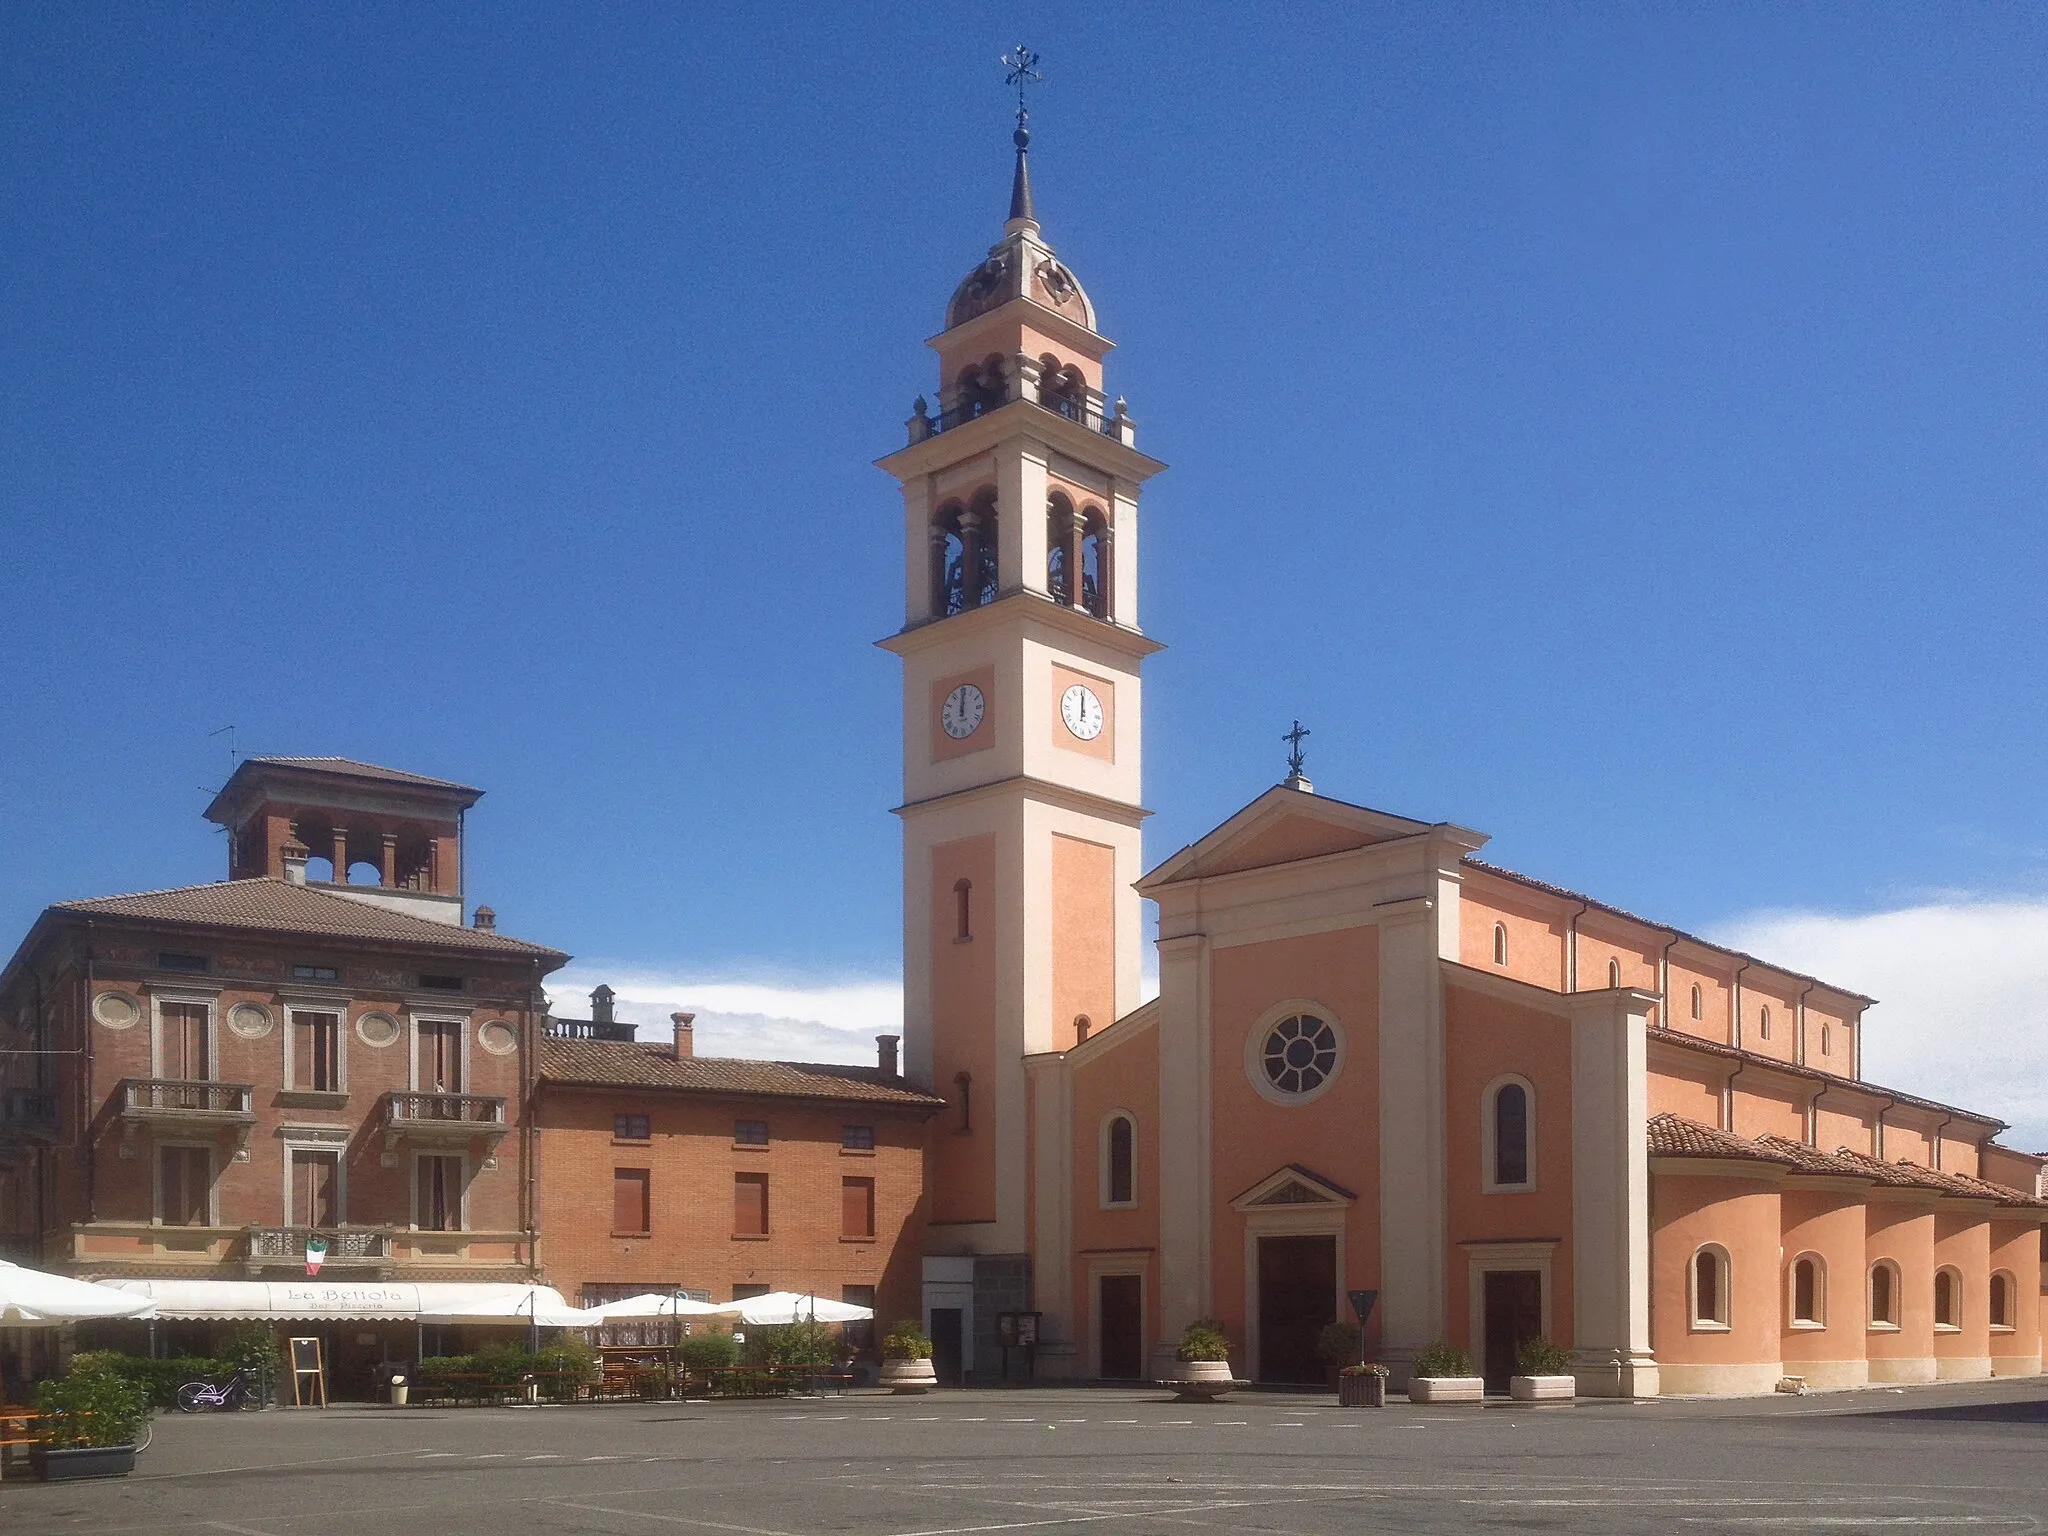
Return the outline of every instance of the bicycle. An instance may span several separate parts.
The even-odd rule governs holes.
[[[226,1411],[232,1408],[248,1410],[260,1407],[254,1381],[248,1372],[238,1369],[224,1384],[218,1384],[202,1379],[188,1382],[177,1389],[177,1407],[183,1412],[212,1411]]]

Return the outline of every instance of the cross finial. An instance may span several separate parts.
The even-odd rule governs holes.
[[[1026,93],[1028,87],[1041,81],[1044,77],[1037,67],[1041,57],[1022,43],[1017,43],[1001,60],[1007,70],[1006,83],[1016,87],[1018,97],[1017,124],[1014,139],[1020,152],[1027,147],[1029,139]]]
[[[1296,718],[1290,731],[1282,735],[1281,739],[1290,744],[1289,765],[1289,784],[1307,783],[1304,771],[1305,757],[1301,743],[1312,733]]]

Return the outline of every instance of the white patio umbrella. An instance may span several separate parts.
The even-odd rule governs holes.
[[[600,1323],[619,1321],[701,1316],[718,1314],[721,1310],[712,1304],[696,1301],[680,1293],[662,1292],[648,1292],[600,1305],[588,1310],[593,1319]]]
[[[719,1305],[709,1309],[716,1314],[737,1317],[750,1326],[776,1326],[801,1322],[838,1323],[873,1320],[872,1308],[794,1292],[772,1292]]]
[[[107,1318],[142,1318],[153,1314],[153,1303],[146,1298],[125,1294],[118,1290],[0,1261],[0,1326],[53,1326],[80,1320]]]
[[[467,1295],[421,1307],[417,1317],[423,1323],[526,1323],[535,1328],[582,1328],[596,1325],[595,1311],[572,1307],[554,1288],[535,1284],[476,1284]]]

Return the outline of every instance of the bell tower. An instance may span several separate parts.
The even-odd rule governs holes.
[[[1029,1257],[1033,1244],[1027,1198],[1033,1157],[1025,1057],[1065,1049],[1138,1006],[1140,985],[1141,661],[1160,647],[1138,628],[1139,488],[1165,466],[1136,450],[1136,427],[1122,399],[1107,404],[1103,362],[1111,349],[1084,288],[1042,237],[1031,187],[1026,120],[1020,102],[1012,199],[1002,238],[954,291],[939,335],[937,410],[920,397],[908,424],[908,445],[878,462],[903,486],[905,624],[881,644],[903,659],[905,1045],[908,1076],[949,1100],[932,1131],[929,1244],[932,1254]],[[965,1349],[995,1329],[992,1317],[971,1319]],[[969,1260],[927,1260],[928,1309],[934,1266]],[[975,1292],[991,1294],[976,1268]]]

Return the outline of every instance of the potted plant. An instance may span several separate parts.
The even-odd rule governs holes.
[[[1517,1372],[1510,1380],[1510,1397],[1522,1401],[1569,1401],[1576,1397],[1576,1384],[1567,1352],[1544,1336],[1538,1335],[1523,1340],[1517,1348]]]
[[[66,1378],[43,1382],[36,1393],[36,1440],[30,1459],[38,1476],[48,1481],[129,1475],[135,1468],[136,1439],[149,1414],[147,1390],[123,1376],[106,1353],[98,1352],[77,1355]]]
[[[1185,1329],[1176,1348],[1177,1366],[1173,1377],[1168,1383],[1181,1401],[1213,1401],[1227,1394],[1238,1385],[1229,1362],[1229,1341],[1222,1324],[1214,1319],[1197,1319]]]
[[[1386,1387],[1390,1372],[1386,1366],[1374,1363],[1352,1363],[1339,1371],[1339,1407],[1384,1407]]]
[[[933,1345],[920,1323],[913,1318],[893,1324],[883,1341],[884,1362],[879,1381],[897,1395],[921,1395],[935,1385],[937,1380],[932,1361]]]
[[[1470,1363],[1465,1351],[1442,1340],[1432,1342],[1418,1355],[1413,1365],[1409,1394],[1410,1400],[1417,1403],[1478,1402],[1484,1397],[1484,1378],[1470,1374]]]
[[[1316,1350],[1319,1360],[1334,1372],[1341,1372],[1346,1366],[1364,1362],[1364,1335],[1356,1322],[1336,1321],[1325,1326],[1318,1335]]]

